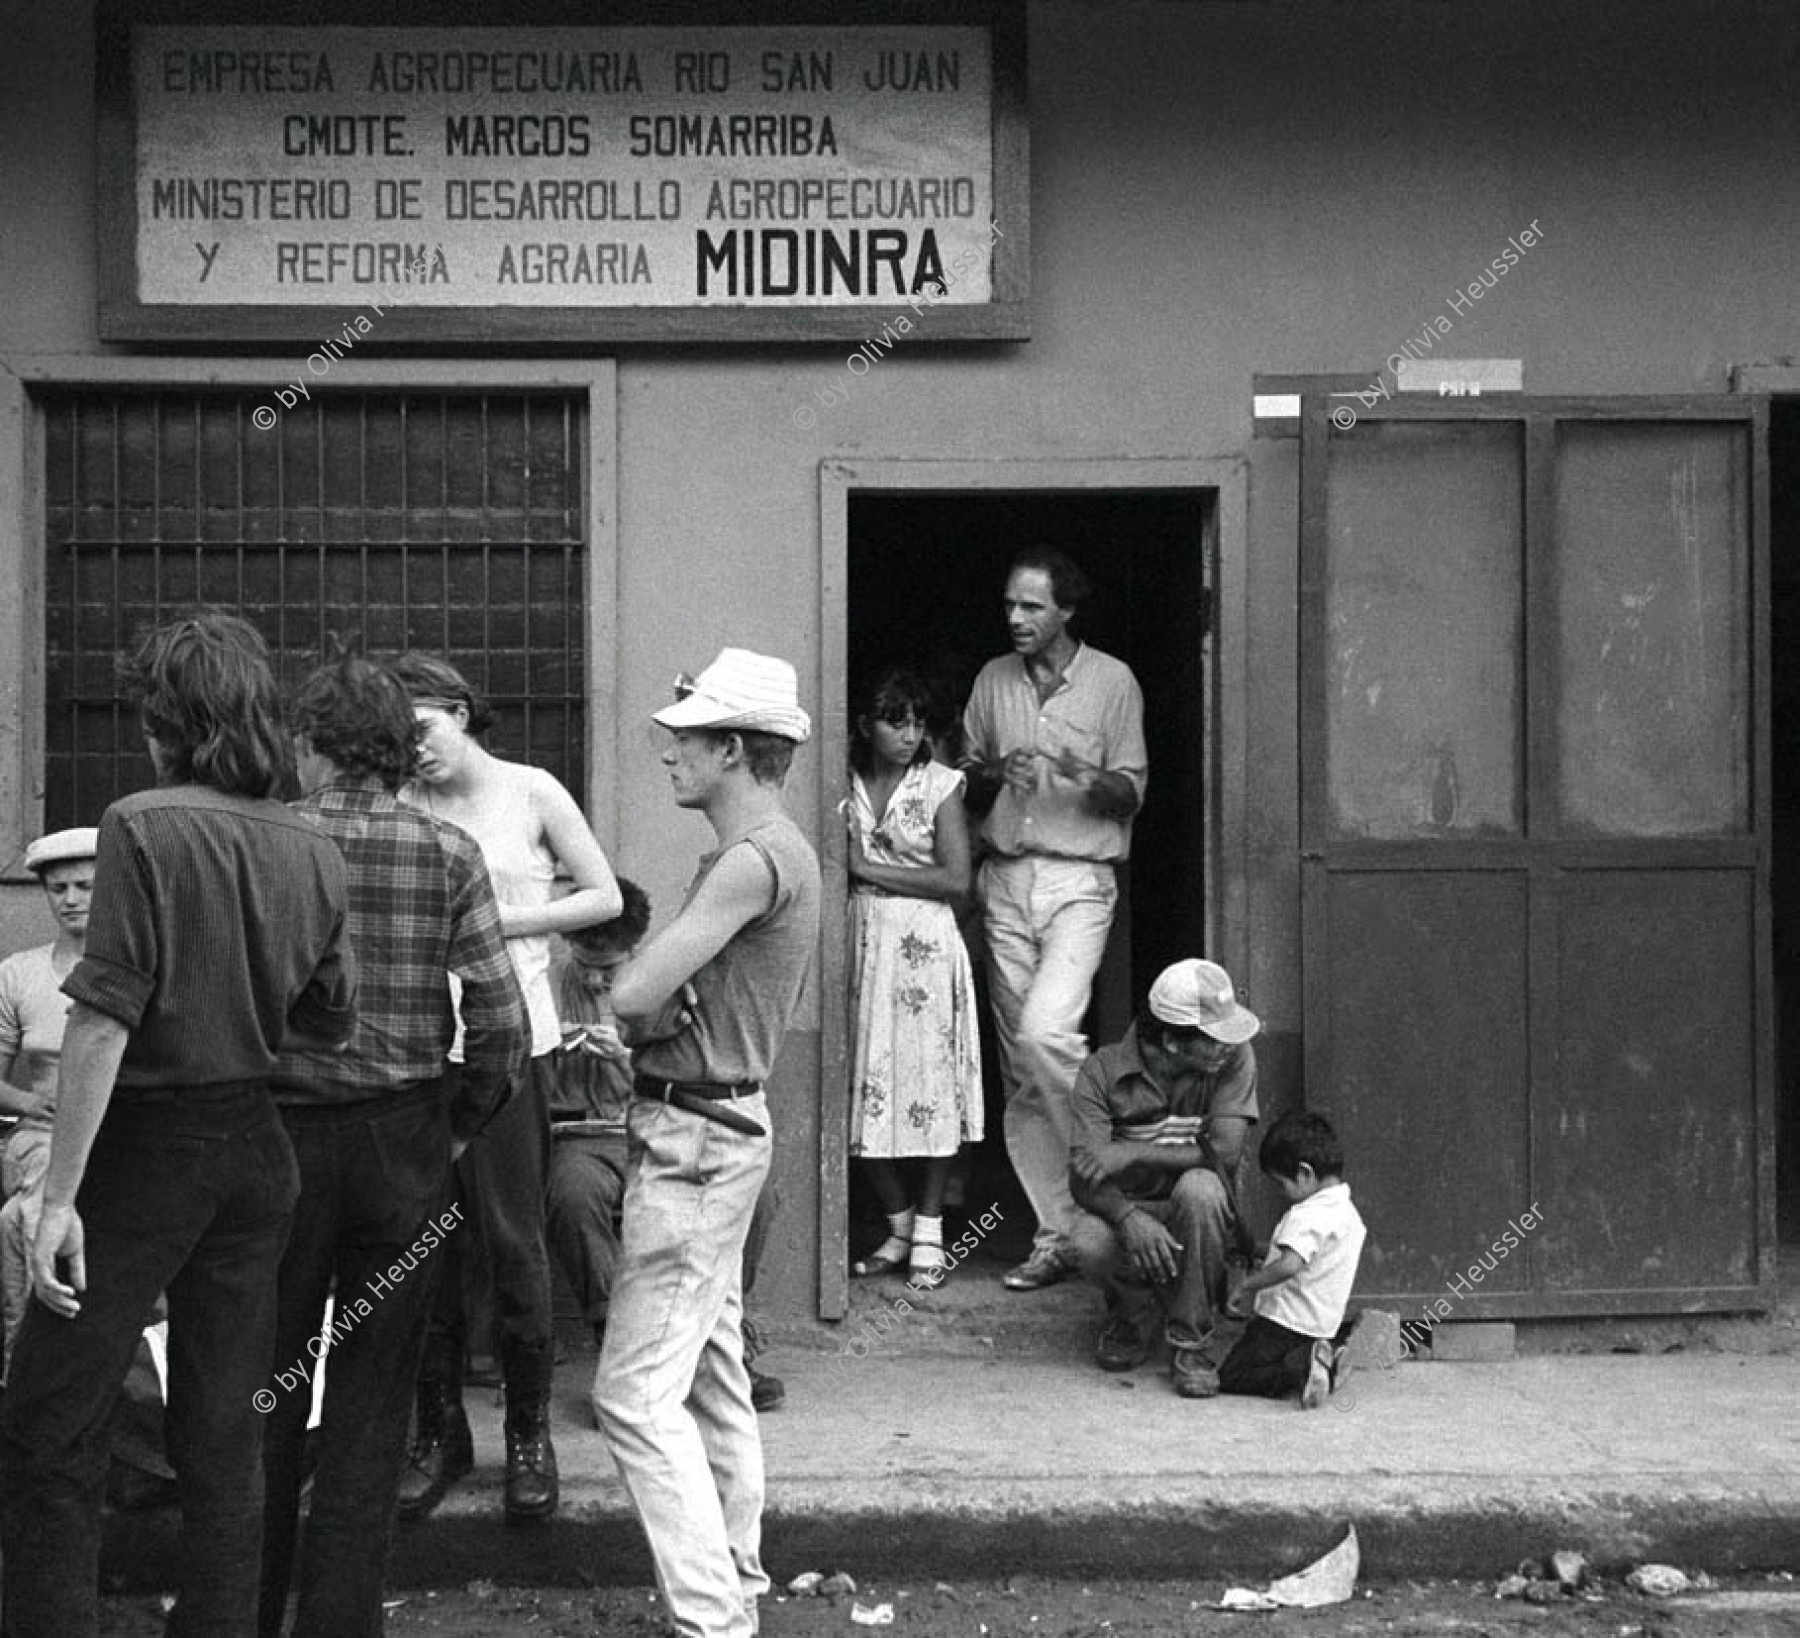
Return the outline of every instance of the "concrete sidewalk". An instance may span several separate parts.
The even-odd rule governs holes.
[[[787,1381],[787,1405],[763,1418],[769,1480],[765,1562],[781,1582],[808,1568],[917,1580],[1089,1573],[1257,1580],[1298,1567],[1357,1524],[1367,1579],[1490,1575],[1559,1547],[1579,1548],[1601,1565],[1657,1559],[1710,1570],[1800,1568],[1800,1358],[1681,1353],[1649,1357],[1534,1356],[1498,1364],[1409,1363],[1354,1375],[1335,1404],[1308,1415],[1289,1402],[1176,1399],[1162,1367],[1109,1377],[1069,1345],[1052,1357],[909,1352],[904,1320],[866,1359],[784,1345],[765,1362]],[[462,1584],[479,1576],[510,1583],[571,1584],[648,1581],[648,1556],[585,1403],[593,1357],[573,1356],[559,1368],[555,1413],[564,1502],[549,1524],[508,1528],[500,1521],[501,1416],[493,1389],[470,1390],[478,1468],[425,1523],[402,1528],[393,1566],[394,1585]],[[166,1564],[171,1514],[115,1517],[109,1531],[108,1580],[150,1589]]]

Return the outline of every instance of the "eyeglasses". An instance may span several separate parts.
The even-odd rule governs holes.
[[[676,701],[680,702],[685,700],[697,690],[697,681],[690,673],[678,672],[674,678],[673,690]]]

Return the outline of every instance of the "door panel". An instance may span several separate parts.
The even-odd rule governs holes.
[[[1365,1253],[1364,1283],[1381,1290],[1429,1290],[1463,1267],[1494,1238],[1468,1229],[1469,1223],[1502,1225],[1517,1214],[1527,1182],[1527,1131],[1520,1091],[1527,1079],[1526,883],[1523,873],[1358,871],[1331,873],[1325,960],[1332,977],[1327,1024],[1333,1070],[1326,1113],[1346,1132],[1352,1190],[1367,1221],[1378,1226]],[[1491,1286],[1504,1289],[1523,1282],[1523,1258],[1509,1260]]]
[[[1575,423],[1557,429],[1557,540],[1580,546],[1559,557],[1560,773],[1565,831],[1610,835],[1673,836],[1743,833],[1748,823],[1749,768],[1748,471],[1737,426]]]
[[[1438,1302],[1449,1282],[1528,1209],[1543,1219],[1522,1250],[1456,1298],[1457,1317],[1763,1306],[1773,1297],[1772,1016],[1768,944],[1766,406],[1756,399],[1494,401],[1393,403],[1335,422],[1328,397],[1307,394],[1302,407],[1301,758],[1307,1100],[1338,1120],[1371,1235],[1358,1287],[1364,1294]]]
[[[1611,1289],[1749,1284],[1753,1278],[1756,1120],[1752,1010],[1744,1002],[1754,994],[1752,875],[1744,871],[1568,871],[1558,893],[1556,984],[1561,1001],[1556,1080],[1533,1132],[1532,1178],[1544,1204],[1544,1278],[1551,1287]]]
[[[1517,834],[1521,820],[1518,789],[1523,455],[1517,427],[1502,425],[1444,428],[1392,423],[1371,427],[1368,437],[1331,443],[1327,520],[1330,823],[1334,836],[1382,839],[1450,834]]]

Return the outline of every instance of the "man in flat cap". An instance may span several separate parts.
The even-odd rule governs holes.
[[[797,1007],[818,938],[820,882],[815,852],[782,807],[782,788],[795,748],[810,735],[793,668],[784,661],[729,647],[697,678],[677,680],[675,704],[653,715],[674,737],[663,755],[677,805],[704,812],[716,835],[675,918],[616,971],[613,984],[614,1013],[634,1048],[634,1097],[628,1120],[629,1163],[619,1264],[593,1393],[599,1422],[650,1543],[668,1616],[682,1638],[745,1638],[757,1628],[756,1601],[770,1584],[759,1560],[764,1458],[742,1351],[742,1251],[771,1158],[771,1120],[763,1087]]]
[[[1096,1362],[1107,1371],[1128,1371],[1144,1363],[1153,1347],[1159,1316],[1171,1349],[1172,1384],[1181,1397],[1208,1398],[1219,1392],[1212,1326],[1226,1299],[1228,1253],[1247,1250],[1247,1235],[1237,1207],[1234,1182],[1245,1138],[1258,1116],[1253,1038],[1260,1020],[1238,1001],[1228,973],[1212,961],[1188,958],[1161,972],[1126,1037],[1093,1053],[1079,1073],[1073,1097],[1071,1187],[1079,1208],[1072,1236],[1080,1266],[1105,1292],[1108,1318],[1097,1343]]]

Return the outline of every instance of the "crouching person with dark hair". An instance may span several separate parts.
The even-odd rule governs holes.
[[[1244,1279],[1232,1296],[1231,1309],[1242,1313],[1245,1299],[1254,1299],[1254,1314],[1219,1371],[1223,1392],[1278,1397],[1299,1390],[1303,1409],[1318,1409],[1344,1375],[1345,1313],[1367,1231],[1342,1176],[1344,1165],[1341,1145],[1330,1123],[1319,1113],[1290,1110],[1267,1131],[1259,1151],[1260,1168],[1280,1187],[1290,1206],[1275,1228],[1264,1266]]]
[[[624,1196],[628,1166],[627,1121],[632,1095],[631,1053],[619,1035],[611,999],[612,980],[647,932],[652,908],[641,887],[621,876],[617,880],[624,908],[616,918],[562,934],[566,957],[551,969],[562,1033],[550,1087],[549,1105],[553,1143],[549,1167],[546,1220],[549,1248],[600,1342],[603,1338],[619,1254],[617,1219]]]

